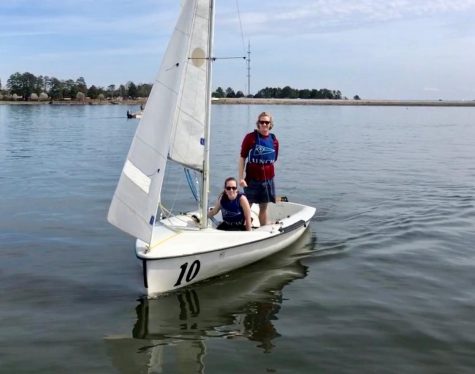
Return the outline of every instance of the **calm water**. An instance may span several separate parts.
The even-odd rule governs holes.
[[[473,373],[475,361],[475,108],[402,108],[291,106],[214,106],[212,200],[226,175],[236,175],[239,146],[245,132],[252,130],[256,114],[267,108],[273,112],[282,149],[277,169],[277,191],[292,200],[316,206],[318,211],[309,231],[291,248],[262,262],[179,293],[148,302],[142,298],[140,269],[134,255],[134,240],[109,225],[104,218],[137,122],[124,118],[127,108],[122,106],[0,106],[0,373],[179,373],[318,373]],[[180,169],[169,169],[168,206],[184,210],[191,201]]]

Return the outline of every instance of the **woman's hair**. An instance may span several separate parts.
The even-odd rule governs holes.
[[[233,177],[229,177],[225,179],[224,184],[224,189],[229,181],[234,181],[236,183],[236,187],[238,186],[237,179]]]
[[[270,121],[269,129],[272,129],[274,124],[272,115],[268,112],[262,112],[257,116],[256,126],[259,127],[259,124],[260,118],[265,116],[269,117]]]

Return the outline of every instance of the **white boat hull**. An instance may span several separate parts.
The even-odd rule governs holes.
[[[144,285],[148,296],[151,297],[190,285],[197,282],[220,275],[253,263],[284,249],[294,242],[303,234],[315,212],[315,208],[293,203],[284,202],[269,205],[269,214],[272,224],[257,228],[250,232],[237,232],[221,231],[214,228],[199,230],[198,225],[192,217],[196,212],[161,220],[154,228],[155,243],[149,246],[137,239],[136,254],[143,264]],[[257,212],[253,210],[254,222],[257,222]]]

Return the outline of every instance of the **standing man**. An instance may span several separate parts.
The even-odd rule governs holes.
[[[245,136],[242,143],[239,164],[239,184],[242,186],[250,204],[256,203],[259,204],[259,220],[261,226],[268,224],[267,211],[267,206],[269,202],[275,203],[274,168],[274,163],[278,158],[279,143],[276,137],[270,131],[273,127],[273,122],[271,114],[267,112],[262,112],[258,117],[256,124],[257,129]]]

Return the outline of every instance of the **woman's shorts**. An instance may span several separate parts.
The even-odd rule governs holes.
[[[217,226],[218,231],[219,230],[228,231],[246,231],[246,228],[244,224],[230,224],[224,221]]]
[[[273,179],[262,181],[252,180],[246,181],[248,186],[244,188],[244,192],[250,204],[255,203],[259,204],[271,202],[275,203],[275,188]]]

